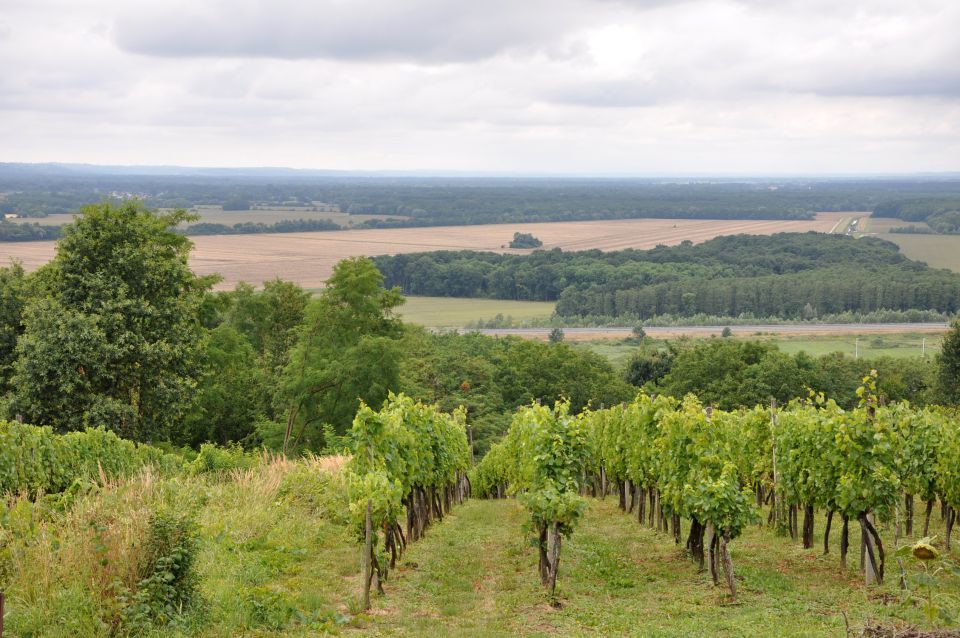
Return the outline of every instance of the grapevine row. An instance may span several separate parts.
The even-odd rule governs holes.
[[[351,518],[359,537],[365,544],[364,606],[369,607],[369,590],[373,584],[382,593],[382,583],[409,542],[418,541],[433,520],[441,520],[454,503],[460,503],[470,495],[470,484],[466,474],[472,458],[466,434],[466,415],[462,407],[451,414],[441,412],[436,405],[425,405],[404,395],[391,393],[379,412],[361,404],[352,426],[353,453],[348,470]],[[399,520],[405,520],[406,534]]]
[[[829,532],[835,515],[842,522],[840,560],[845,567],[851,522],[859,524],[866,582],[883,582],[887,555],[877,528],[881,521],[913,534],[913,500],[918,497],[927,503],[923,534],[928,534],[929,516],[937,498],[944,504],[947,550],[960,501],[960,435],[953,416],[939,408],[915,409],[906,403],[883,406],[877,397],[875,373],[864,379],[858,408],[846,411],[820,395],[794,401],[784,407],[766,406],[727,412],[709,408],[690,395],[680,402],[672,398],[640,395],[631,403],[570,416],[561,403],[553,411],[536,405],[518,411],[506,439],[493,447],[474,472],[474,487],[479,496],[523,496],[544,548],[543,528],[555,523],[560,536],[570,533],[584,506],[580,494],[606,495],[610,484],[620,493],[620,508],[637,516],[639,522],[672,534],[680,544],[682,520],[690,521],[685,546],[696,562],[718,583],[722,572],[733,598],[737,592],[729,546],[750,522],[761,522],[761,509],[769,504],[767,523],[782,533],[799,537],[798,512],[804,510],[803,546],[812,547],[815,510],[827,512],[824,552],[829,552]]]

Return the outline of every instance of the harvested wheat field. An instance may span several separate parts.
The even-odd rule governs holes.
[[[544,249],[560,248],[564,250],[651,248],[659,244],[673,245],[685,240],[700,242],[722,235],[812,231],[831,232],[848,213],[820,213],[815,220],[698,220],[652,219],[461,226],[272,234],[203,236],[193,238],[195,246],[191,261],[194,270],[200,274],[220,273],[224,278],[217,289],[230,289],[239,281],[257,283],[277,277],[296,282],[306,288],[320,288],[338,261],[346,257],[444,250],[479,250],[522,253],[529,251],[504,248],[516,232],[530,232],[544,242]],[[29,270],[33,270],[50,260],[54,253],[54,242],[0,243],[0,264],[16,258]]]

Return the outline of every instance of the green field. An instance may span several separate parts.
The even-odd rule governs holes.
[[[796,337],[776,335],[759,335],[748,337],[749,339],[775,343],[782,352],[793,354],[803,351],[815,356],[835,352],[842,352],[851,356],[870,358],[882,356],[896,357],[935,356],[940,350],[941,335],[931,334],[903,333],[904,334],[826,336],[818,337]],[[616,365],[623,365],[637,349],[637,345],[628,341],[618,340],[597,340],[576,344],[576,347],[587,348],[605,356]],[[662,345],[665,341],[657,339],[651,342]]]
[[[890,233],[891,228],[907,226],[926,226],[925,222],[907,222],[899,219],[877,218],[865,217],[863,227],[857,236],[873,236],[890,241],[898,245],[902,253],[908,258],[925,262],[931,266],[960,272],[960,235],[912,234]]]
[[[541,302],[439,297],[422,297],[410,296],[399,311],[405,321],[431,327],[462,327],[481,319],[490,320],[500,314],[519,322],[527,320],[549,318],[553,312],[555,304],[551,302]]]

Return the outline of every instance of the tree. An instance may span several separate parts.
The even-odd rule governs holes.
[[[194,445],[212,441],[221,444],[245,441],[254,431],[254,425],[262,414],[262,374],[254,349],[242,335],[224,323],[211,331],[206,340],[204,354],[206,373],[198,383],[198,392],[196,401],[184,419],[182,431],[177,440]]]
[[[732,332],[731,327],[727,326],[725,327],[724,327],[721,333],[721,337],[726,338],[727,338],[732,336]]]
[[[643,324],[638,324],[633,327],[632,332],[633,337],[638,340],[642,341],[647,335],[642,325]]]
[[[950,329],[944,337],[942,343],[941,351],[937,358],[937,389],[942,401],[951,404],[957,404],[960,400],[960,320],[955,320]]]
[[[543,242],[530,233],[525,233],[515,232],[512,240],[509,244],[510,248],[520,249],[529,248],[542,248]]]
[[[105,203],[84,207],[78,221],[66,227],[54,260],[38,274],[37,296],[24,307],[24,332],[17,344],[12,407],[30,421],[64,430],[103,425],[123,437],[144,440],[167,438],[191,403],[195,383],[201,372],[199,353],[203,331],[198,318],[204,291],[214,280],[195,276],[187,264],[192,244],[173,229],[191,217],[181,210],[164,214],[153,213],[136,200],[117,204]]]
[[[284,447],[301,443],[314,447],[321,443],[323,424],[331,424],[337,434],[346,433],[361,402],[378,406],[398,385],[403,325],[393,310],[405,301],[397,289],[384,289],[382,276],[369,258],[349,258],[338,263],[318,300],[308,306],[304,323],[281,379],[278,397],[286,412]]]
[[[18,262],[14,262],[10,267],[0,268],[0,397],[8,390],[7,381],[12,372],[13,364],[15,360],[15,349],[17,339],[22,332],[22,318],[23,310],[26,300],[26,276],[22,265]]]
[[[626,382],[639,387],[649,382],[658,382],[669,373],[672,365],[674,353],[668,350],[641,348],[628,362],[625,371],[625,378]]]
[[[562,328],[556,327],[550,331],[548,338],[549,342],[554,344],[563,342],[565,338],[565,334]]]

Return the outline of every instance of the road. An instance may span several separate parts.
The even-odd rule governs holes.
[[[942,332],[948,329],[948,323],[869,323],[847,324],[832,323],[822,324],[800,324],[747,325],[729,326],[734,336],[750,336],[758,333],[800,336],[813,336],[859,334]],[[725,326],[674,326],[664,327],[644,326],[647,336],[662,338],[686,336],[704,337],[714,335],[720,335]],[[565,339],[573,340],[602,339],[607,338],[612,339],[628,337],[632,334],[632,327],[594,327],[590,328],[564,328]],[[547,339],[551,328],[506,328],[504,329],[480,329],[475,331],[484,334],[496,336],[517,336],[536,339]],[[471,332],[475,330],[462,329],[459,332]]]

